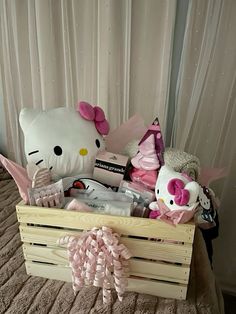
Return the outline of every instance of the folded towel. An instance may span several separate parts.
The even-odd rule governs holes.
[[[178,172],[183,172],[185,173],[192,178],[192,179],[197,180],[199,175],[200,169],[200,162],[198,158],[197,157],[183,151],[178,150],[173,148],[166,148],[164,155],[165,164],[169,166]]]

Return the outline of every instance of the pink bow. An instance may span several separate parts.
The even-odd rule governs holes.
[[[78,103],[77,104],[76,109],[84,119],[91,121],[94,121],[97,131],[102,135],[107,135],[109,132],[109,124],[105,117],[104,111],[98,106],[92,106],[88,103],[83,101]]]
[[[175,196],[174,200],[176,204],[180,206],[187,205],[189,201],[190,197],[190,194],[188,190],[184,189],[185,185],[183,181],[179,179],[173,179],[169,181],[167,188],[170,194]]]
[[[114,284],[119,299],[121,302],[128,283],[127,279],[128,273],[128,259],[132,256],[128,250],[124,245],[119,243],[120,236],[112,231],[112,229],[103,226],[102,228],[94,228],[90,231],[86,231],[79,236],[66,236],[59,239],[58,242],[61,245],[67,244],[67,251],[70,265],[72,269],[72,274],[73,288],[75,292],[81,288],[86,284],[88,284],[103,288],[103,302],[108,304],[111,300],[111,289]]]

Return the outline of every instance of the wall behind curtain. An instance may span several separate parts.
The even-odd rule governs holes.
[[[214,241],[215,246],[214,255],[214,270],[224,289],[236,293],[236,246],[235,242],[236,234],[235,224],[236,218],[235,204],[236,200],[236,143],[235,139],[236,129],[236,43],[235,39],[236,21],[235,17],[236,9],[236,1],[209,0],[207,1],[195,0],[189,3],[185,33],[177,85],[175,103],[175,126],[172,138],[173,146],[180,148],[200,157],[202,167],[228,167],[228,177],[218,182],[214,187],[221,198],[221,205],[219,210],[220,224],[220,237]]]
[[[78,99],[101,105],[107,114],[113,129],[135,113],[141,113],[148,124],[158,115],[164,131],[165,127],[166,112],[173,33],[175,18],[176,1],[151,0],[147,1],[137,0],[98,0],[41,1],[33,0],[12,1],[0,0],[0,52],[3,100],[7,130],[8,157],[19,162],[23,161],[23,144],[22,135],[18,122],[18,117],[21,107],[38,107],[46,109],[58,106],[74,106]]]

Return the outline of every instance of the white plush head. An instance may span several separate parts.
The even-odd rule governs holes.
[[[25,153],[28,162],[33,162],[40,167],[50,169],[55,176],[63,177],[74,176],[84,174],[92,174],[96,155],[99,150],[103,150],[105,147],[102,135],[107,133],[98,132],[99,126],[97,127],[95,119],[93,114],[93,119],[87,118],[77,110],[61,107],[46,111],[24,108],[20,113],[20,124],[24,134],[25,144]],[[87,104],[92,111],[95,108]],[[98,106],[97,109],[102,111]],[[107,126],[107,121],[105,121]]]
[[[177,210],[185,210],[189,211],[194,209],[198,205],[197,200],[199,193],[199,185],[195,181],[191,181],[186,175],[176,172],[171,168],[167,166],[162,166],[159,173],[155,189],[155,192],[157,200],[160,200],[167,206],[170,211]]]

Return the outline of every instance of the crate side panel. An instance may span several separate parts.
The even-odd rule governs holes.
[[[128,291],[131,291],[153,295],[167,298],[184,299],[186,298],[187,289],[187,285],[170,284],[163,282],[154,281],[142,279],[132,278],[128,278]],[[25,265],[26,265],[27,274],[35,276],[38,276],[50,279],[61,280],[67,282],[71,282],[71,271],[69,267],[67,267],[37,263],[26,261]]]
[[[62,209],[41,208],[19,204],[16,206],[17,210],[18,222],[27,223],[56,226],[67,228],[90,230],[94,227],[99,227],[106,226],[112,228],[116,233],[141,237],[150,237],[193,243],[193,239],[195,227],[194,224],[180,224],[175,227],[169,225],[164,222],[152,219],[132,217],[110,216],[91,213],[83,213],[71,211],[67,211]]]
[[[161,260],[171,262],[190,264],[191,260],[192,250],[192,245],[188,244],[182,245],[183,244],[165,243],[156,241],[144,240],[121,237],[120,242],[124,244],[130,251],[132,256],[144,258],[149,259]],[[61,237],[68,235],[82,234],[80,232],[76,232],[69,230],[60,230],[44,227],[28,226],[24,224],[20,226],[20,231],[21,237],[23,242],[45,244],[48,246],[57,246],[57,240]]]
[[[189,267],[185,266],[176,266],[176,265],[157,262],[145,260],[137,259],[130,259],[130,274],[132,275],[173,282],[186,283],[188,282],[189,271]],[[37,246],[33,246],[28,244],[24,244],[23,247],[24,256],[27,261],[33,261],[45,263],[51,263],[57,265],[64,266],[68,266],[67,253],[65,249],[52,248]]]

